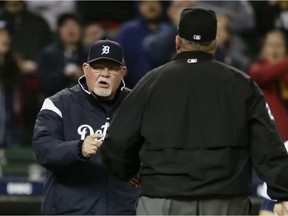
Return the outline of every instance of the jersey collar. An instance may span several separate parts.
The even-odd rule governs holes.
[[[197,62],[205,60],[210,60],[214,58],[215,57],[211,54],[199,51],[184,51],[186,52],[182,52],[177,54],[176,55],[173,59],[173,60],[184,59],[197,59]]]

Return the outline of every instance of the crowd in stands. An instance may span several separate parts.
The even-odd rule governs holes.
[[[67,0],[63,1],[53,0],[45,1],[22,0],[18,1],[0,1],[0,148],[7,148],[17,146],[31,146],[31,140],[36,117],[45,98],[50,96],[62,89],[76,84],[78,79],[82,74],[82,63],[86,61],[87,47],[99,39],[111,39],[117,41],[123,46],[128,70],[125,80],[128,87],[133,88],[141,78],[150,70],[170,60],[176,52],[174,44],[180,13],[184,8],[196,6],[208,8],[215,11],[217,15],[218,25],[217,37],[218,43],[215,59],[238,68],[246,73],[254,79],[263,92],[284,142],[288,140],[288,67],[287,46],[288,24],[288,1],[269,0],[265,1],[212,1],[196,0],[184,1],[180,0],[162,1],[83,1]]]
[[[277,95],[277,102],[281,101],[281,112],[287,113],[288,85],[285,81],[288,74],[288,63],[286,49],[282,51],[284,56],[278,58],[277,50],[286,45],[286,38],[288,30],[288,2],[275,0],[261,1],[207,1],[199,0],[181,1],[177,0],[169,1],[75,1],[39,1],[21,0],[19,1],[1,1],[0,6],[0,147],[4,148],[17,145],[30,146],[34,123],[43,100],[63,88],[74,85],[83,73],[81,67],[87,55],[87,47],[96,40],[103,39],[112,39],[118,41],[123,46],[128,70],[125,80],[128,87],[133,88],[140,78],[144,76],[151,69],[169,61],[175,53],[175,47],[171,45],[175,39],[180,12],[187,7],[199,6],[214,10],[217,14],[218,24],[218,47],[215,55],[216,59],[236,67],[252,76],[263,91],[269,86],[274,89],[269,93]],[[267,99],[277,123],[279,106],[268,95]],[[270,54],[272,59],[264,52],[266,46],[275,46]],[[276,45],[279,38],[283,38],[282,45]],[[287,131],[283,132],[280,126],[280,132],[287,135]],[[272,73],[268,68],[275,68]],[[266,36],[270,38],[268,43]]]

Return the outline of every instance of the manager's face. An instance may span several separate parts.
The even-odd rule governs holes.
[[[103,59],[88,63],[84,63],[82,67],[85,75],[88,88],[89,91],[99,97],[109,100],[113,100],[119,87],[121,83],[121,79],[123,78],[126,73],[127,69],[126,67],[112,60]]]

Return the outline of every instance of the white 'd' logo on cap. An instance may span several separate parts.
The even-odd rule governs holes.
[[[201,35],[193,35],[193,39],[196,40],[201,40]]]
[[[107,54],[110,52],[110,47],[108,46],[103,45],[102,54],[100,55]]]

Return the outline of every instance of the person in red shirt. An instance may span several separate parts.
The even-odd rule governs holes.
[[[286,44],[285,37],[284,33],[279,30],[274,30],[267,33],[266,37],[265,37],[261,53],[261,60],[251,64],[251,65],[248,69],[248,73],[261,89],[270,108],[273,115],[281,136],[284,142],[288,140],[288,112],[283,99],[281,96],[280,87],[280,83],[284,82],[288,84],[288,60]]]
[[[283,141],[287,149],[288,143],[288,112],[281,94],[281,84],[288,84],[288,60],[286,44],[285,35],[282,31],[278,30],[272,30],[266,34],[262,48],[261,53],[261,58],[256,62],[251,64],[248,69],[248,73],[255,81],[258,84],[262,91],[273,115]],[[265,198],[267,198],[265,188],[263,190],[261,196],[265,197],[264,198],[260,207],[259,215],[273,215],[273,207],[275,202]]]

